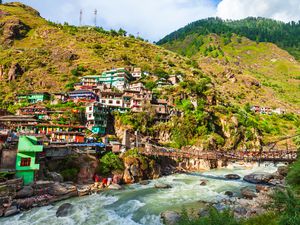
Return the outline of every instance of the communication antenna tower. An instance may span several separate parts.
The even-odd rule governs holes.
[[[83,12],[81,8],[80,12],[79,25],[80,26],[82,26],[82,20]]]
[[[96,28],[97,26],[97,14],[98,12],[96,8],[94,11],[94,24]]]

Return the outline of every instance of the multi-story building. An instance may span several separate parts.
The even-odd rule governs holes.
[[[141,68],[134,68],[132,72],[132,76],[136,79],[140,79],[142,76],[142,72]]]
[[[19,103],[22,102],[26,102],[34,104],[40,102],[47,101],[51,99],[51,95],[49,93],[45,92],[40,92],[42,93],[38,93],[22,94],[18,94],[17,96],[17,100]]]
[[[117,69],[113,69],[109,71],[103,72],[99,80],[100,83],[103,83],[110,87],[114,87],[121,91],[128,88],[130,81],[134,80],[130,72],[123,68],[119,68]]]
[[[96,95],[93,91],[85,90],[76,90],[69,93],[69,99],[75,102],[77,101],[80,102],[91,102],[98,101],[98,95]]]
[[[99,96],[99,102],[104,105],[112,109],[116,109],[120,111],[123,111],[124,109],[123,94],[124,93],[108,92],[101,92]]]
[[[34,180],[35,175],[35,171],[39,170],[39,164],[36,163],[36,154],[43,151],[43,145],[39,145],[38,142],[37,138],[33,136],[21,136],[19,137],[18,150],[16,160],[16,176],[19,178],[23,178],[24,184],[26,185],[33,182]]]
[[[33,106],[24,107],[20,108],[17,113],[17,115],[30,115],[36,117],[38,119],[45,119],[43,120],[49,119],[48,113],[49,115],[49,109],[46,108],[46,107],[35,105],[31,105]]]
[[[108,124],[108,119],[110,112],[109,108],[105,105],[98,102],[96,102],[91,104],[86,107],[86,117],[87,123],[86,125],[88,129],[97,134],[102,134],[102,135],[106,133],[106,129]]]
[[[95,87],[100,83],[100,78],[101,80],[102,75],[90,75],[82,77],[81,82],[81,84],[82,86]]]

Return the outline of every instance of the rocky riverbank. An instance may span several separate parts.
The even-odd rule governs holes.
[[[251,218],[249,217],[260,215],[266,212],[268,206],[272,200],[272,196],[277,188],[285,188],[285,176],[287,175],[288,167],[284,166],[280,166],[276,173],[253,173],[246,175],[242,178],[236,174],[228,174],[224,176],[225,179],[230,180],[237,180],[242,179],[247,182],[256,185],[252,187],[242,187],[239,192],[235,193],[226,190],[223,194],[229,196],[220,201],[212,203],[205,203],[206,207],[199,209],[197,216],[201,216],[200,217],[208,215],[210,208],[214,208],[220,211],[224,210],[229,209],[233,211],[236,218]],[[180,213],[173,211],[167,211],[161,213],[161,217],[165,224],[170,225],[176,224],[180,218]],[[204,186],[208,183],[201,179],[199,185]]]

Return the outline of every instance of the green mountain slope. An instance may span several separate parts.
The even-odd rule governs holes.
[[[101,29],[90,27],[76,27],[65,25],[59,25],[51,23],[40,17],[38,12],[27,6],[17,3],[0,5],[1,12],[0,17],[0,56],[0,104],[6,104],[13,101],[13,95],[18,92],[37,91],[58,91],[67,90],[71,83],[77,81],[81,75],[99,73],[106,69],[114,67],[135,66],[141,67],[145,70],[151,72],[157,70],[163,70],[170,74],[175,73],[180,73],[188,75],[192,74],[192,67],[186,64],[187,60],[183,57],[162,48],[132,37],[125,37],[123,32],[108,32]]]
[[[248,18],[234,21],[230,20],[223,20],[219,18],[210,18],[197,21],[190,24],[168,35],[157,43],[160,45],[177,40],[183,40],[186,36],[194,34],[199,34],[206,35],[212,33],[223,35],[227,38],[232,34],[237,34],[248,38],[251,40],[258,42],[269,42],[273,43],[286,50],[291,54],[298,59],[300,59],[300,22],[294,22],[286,23],[270,19],[262,18],[256,18],[250,17]]]
[[[244,104],[247,102],[257,105],[267,105],[271,107],[277,107],[286,108],[296,112],[300,110],[300,63],[292,56],[285,51],[270,43],[258,43],[244,37],[229,33],[220,35],[214,34],[207,34],[207,30],[204,35],[195,28],[194,32],[191,31],[180,39],[172,40],[165,42],[166,38],[161,42],[165,48],[191,58],[204,71],[208,74],[212,74],[220,91],[225,94],[228,98],[237,103]],[[211,31],[214,26],[212,25]]]
[[[290,102],[296,97],[291,96],[291,100],[287,101],[275,92],[275,87],[258,86],[251,69],[252,63],[248,62],[253,60],[278,63],[278,68],[283,71],[282,81],[287,70],[279,63],[285,57],[284,66],[289,60],[288,69],[289,73],[294,74],[298,69],[293,58],[284,51],[280,50],[283,56],[279,55],[276,61],[272,60],[276,51],[270,52],[266,55],[249,40],[243,38],[240,51],[235,47],[238,40],[232,39],[233,48],[230,53],[230,43],[220,44],[220,49],[209,45],[222,41],[221,37],[213,35],[205,36],[202,44],[189,56],[195,58],[191,59],[159,46],[151,44],[131,36],[127,37],[123,30],[107,32],[100,28],[86,27],[78,27],[51,23],[40,17],[38,12],[31,8],[19,3],[0,4],[0,108],[8,108],[14,104],[16,93],[39,91],[46,91],[53,92],[69,90],[74,82],[78,82],[82,75],[95,74],[114,67],[137,66],[153,74],[143,80],[153,91],[156,96],[170,101],[182,114],[173,116],[168,122],[157,122],[150,108],[141,113],[127,113],[116,116],[116,124],[121,127],[125,126],[160,139],[163,143],[179,147],[190,145],[195,145],[202,149],[259,149],[262,142],[267,142],[294,133],[300,122],[299,116],[293,114],[281,115],[257,115],[249,110],[249,104],[259,102],[271,107],[283,106],[293,112],[297,103]],[[176,86],[155,87],[155,80],[167,77],[172,74],[183,74],[183,81]],[[257,74],[269,78],[269,72],[271,63],[254,68],[259,68]],[[188,51],[190,42],[176,42],[174,49],[169,45],[170,49]],[[251,56],[259,53],[268,60],[257,60],[256,56]],[[241,57],[250,48],[251,57]],[[231,81],[232,74],[236,79],[235,83]],[[187,49],[180,43],[186,43]],[[200,51],[202,45],[204,53]]]

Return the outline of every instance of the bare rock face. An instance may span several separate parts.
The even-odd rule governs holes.
[[[5,75],[4,68],[4,66],[2,65],[0,65],[0,80],[3,80]]]
[[[0,23],[0,31],[2,31],[2,35],[0,39],[0,44],[3,44],[3,46],[8,47],[9,47],[13,44],[14,40],[24,38],[30,29],[30,27],[25,24],[18,19],[9,19],[4,22],[5,23]]]
[[[20,65],[17,63],[13,63],[15,64],[12,64],[8,73],[8,80],[11,81],[18,79],[16,78],[20,76],[24,73],[24,72]]]

